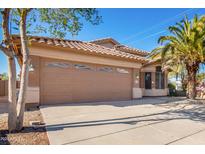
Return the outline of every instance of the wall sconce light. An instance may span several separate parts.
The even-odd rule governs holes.
[[[135,83],[138,84],[139,82],[139,72],[136,72],[135,75]]]
[[[29,68],[29,72],[34,72],[34,68],[33,64],[30,64]]]
[[[139,72],[136,72],[135,77],[135,79],[139,79]]]

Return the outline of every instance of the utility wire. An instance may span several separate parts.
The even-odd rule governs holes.
[[[126,44],[132,44],[138,41],[141,41],[146,39],[157,35],[163,33],[167,31],[165,30],[161,31],[160,31],[147,36],[141,39],[132,41]],[[195,11],[197,10],[199,9],[195,9]],[[192,19],[188,20],[191,21],[191,20]]]
[[[128,44],[132,44],[138,41],[141,41],[149,38],[157,35],[163,33],[167,31],[165,30],[161,31],[160,31],[147,36],[141,39],[132,41],[133,42],[128,43]]]
[[[134,34],[122,40],[121,42],[125,42],[139,35],[147,32],[153,29],[166,23],[168,23],[172,20],[178,17],[179,16],[186,14],[185,13],[189,14],[190,13],[194,10],[195,10],[195,11],[199,9],[189,9],[187,10],[186,10],[178,14],[173,17],[163,21],[162,22],[151,27],[147,29],[145,29],[145,30]]]

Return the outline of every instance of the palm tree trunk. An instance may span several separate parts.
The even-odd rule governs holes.
[[[26,35],[26,23],[27,11],[23,9],[20,24],[20,31],[21,43],[22,47],[23,61],[21,73],[20,89],[19,94],[17,105],[17,130],[21,130],[23,127],[24,114],[25,108],[25,104],[27,88],[28,83],[29,65],[29,52],[27,40]]]
[[[14,58],[8,57],[8,90],[9,88],[8,93],[9,91],[8,96],[8,103],[9,101],[8,108],[8,126],[9,132],[11,132],[15,130],[16,128],[17,113],[16,110],[16,67]]]
[[[196,76],[198,69],[199,66],[197,65],[192,65],[194,66],[189,66],[187,67],[188,75],[188,88],[187,90],[188,98],[193,99],[195,99],[196,95]]]

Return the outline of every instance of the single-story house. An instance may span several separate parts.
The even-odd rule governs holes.
[[[167,87],[168,80],[167,79],[167,72],[162,71],[160,63],[156,61],[149,60],[147,57],[149,52],[144,51],[126,46],[111,38],[100,39],[88,42],[75,40],[65,40],[61,39],[35,36],[29,36],[30,41],[29,45],[31,61],[29,76],[29,82],[27,102],[34,103],[40,103],[40,105],[49,104],[71,103],[84,102],[112,101],[115,100],[129,100],[143,97],[144,96],[166,96],[168,92]],[[14,44],[17,54],[21,54],[21,47],[19,42],[20,40],[19,36],[13,36]],[[17,61],[21,64],[21,58]]]

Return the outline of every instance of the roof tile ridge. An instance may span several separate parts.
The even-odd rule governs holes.
[[[90,42],[84,42],[90,44],[91,44],[95,46],[101,47],[102,49],[106,49],[111,51],[114,52],[118,52],[119,54],[123,54],[136,57],[142,59],[147,59],[145,58],[140,56],[130,53],[125,52],[120,50],[118,50],[114,48],[110,48],[100,45]]]
[[[128,45],[121,44],[122,47],[125,47],[130,49],[131,50],[137,51],[140,52],[149,54],[149,52],[145,50],[140,49],[128,46]]]
[[[94,39],[86,42],[92,42],[104,40],[109,39],[114,39],[110,36],[109,37],[105,37],[96,39]]]

